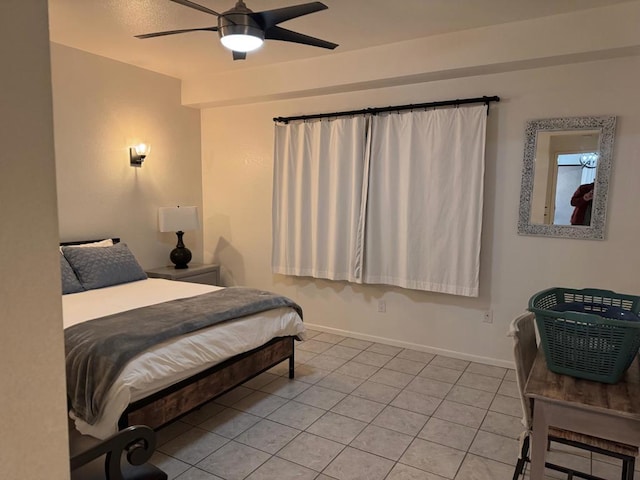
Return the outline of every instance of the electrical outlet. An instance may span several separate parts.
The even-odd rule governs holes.
[[[383,300],[379,300],[378,303],[378,312],[381,313],[385,313],[386,311],[386,302]]]
[[[486,323],[493,323],[493,314],[492,310],[488,310],[483,313],[483,322]]]

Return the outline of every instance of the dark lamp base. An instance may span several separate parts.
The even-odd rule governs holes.
[[[190,250],[184,246],[182,239],[183,233],[182,231],[176,232],[178,238],[178,242],[176,248],[172,250],[170,254],[170,258],[171,262],[175,264],[175,269],[184,269],[188,268],[188,264],[192,258],[192,254]]]
[[[188,263],[191,261],[192,257],[190,250],[185,247],[181,248],[175,248],[170,254],[170,258],[171,262],[175,264],[175,269],[184,269],[188,268]]]

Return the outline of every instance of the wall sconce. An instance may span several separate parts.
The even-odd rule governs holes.
[[[130,165],[133,166],[141,167],[144,160],[150,151],[150,145],[145,143],[141,143],[130,148]]]

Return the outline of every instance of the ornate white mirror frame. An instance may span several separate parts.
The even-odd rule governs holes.
[[[533,120],[527,122],[525,133],[524,161],[521,187],[518,234],[581,239],[604,239],[607,201],[613,151],[616,116],[600,116],[598,117],[574,117]],[[590,221],[589,225],[560,225],[545,221],[533,223],[532,218],[534,211],[543,208],[547,217],[548,205],[533,205],[534,193],[534,185],[541,181],[540,177],[548,175],[541,166],[536,179],[536,156],[538,149],[538,143],[543,135],[552,136],[570,135],[574,133],[580,136],[597,135],[597,148],[594,152],[597,156],[597,168],[595,177]],[[552,162],[557,165],[555,157]]]

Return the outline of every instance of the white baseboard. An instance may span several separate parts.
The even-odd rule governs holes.
[[[305,322],[305,325],[311,329],[329,333],[337,334],[354,338],[364,340],[430,353],[480,363],[512,369],[515,368],[514,362],[494,358],[475,355],[423,345],[406,342],[370,335],[334,328],[313,324]]]

